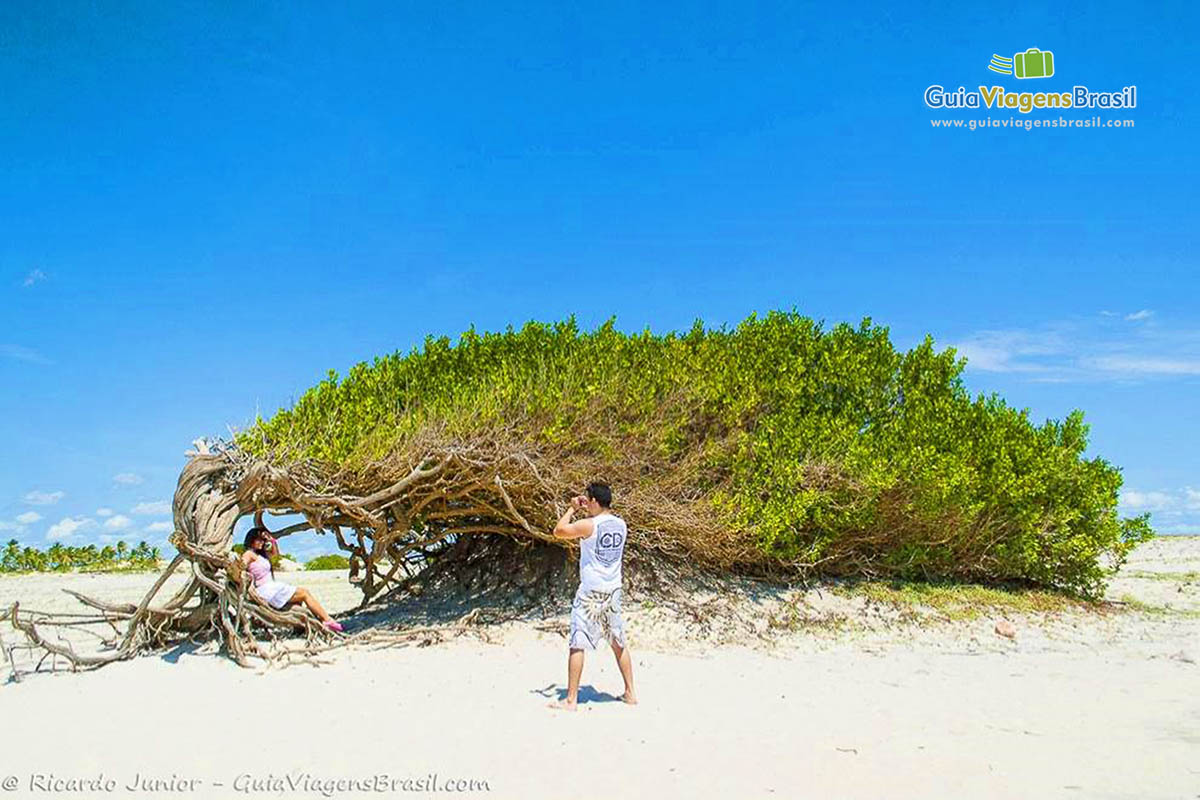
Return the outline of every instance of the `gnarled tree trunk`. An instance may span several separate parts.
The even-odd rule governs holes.
[[[17,603],[5,613],[32,645],[67,660],[72,667],[95,667],[188,637],[216,635],[239,665],[307,657],[346,642],[435,634],[433,628],[365,632],[348,638],[330,632],[302,607],[279,612],[258,598],[232,551],[234,529],[238,519],[261,510],[302,515],[305,521],[278,532],[282,537],[307,529],[331,531],[351,558],[365,604],[386,590],[401,587],[464,537],[480,534],[501,534],[527,541],[555,541],[545,532],[554,512],[550,493],[529,456],[479,448],[446,448],[428,452],[418,463],[404,466],[375,465],[370,491],[358,494],[321,475],[317,468],[300,464],[283,469],[252,458],[229,444],[211,448],[201,441],[180,475],[173,503],[175,531],[171,539],[179,551],[139,604],[114,604],[71,592],[119,632],[99,654],[78,653],[68,642],[47,637],[38,629],[66,622],[54,614],[25,614]],[[168,577],[180,568],[191,571],[183,586],[165,601],[157,598]],[[518,510],[511,491],[517,492],[524,506],[541,506],[547,512],[533,523]],[[296,646],[296,632],[304,633],[304,645]],[[277,634],[294,634],[287,644]]]

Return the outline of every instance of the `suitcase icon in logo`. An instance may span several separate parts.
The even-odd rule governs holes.
[[[1041,51],[1037,48],[1030,48],[1023,53],[1014,54],[1014,75],[1019,79],[1052,77],[1054,73],[1054,64],[1053,53],[1049,51]]]

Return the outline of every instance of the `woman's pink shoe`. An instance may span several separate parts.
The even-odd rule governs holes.
[[[329,620],[324,623],[324,627],[329,630],[335,632],[339,633],[343,633],[344,629],[342,625],[335,620]]]

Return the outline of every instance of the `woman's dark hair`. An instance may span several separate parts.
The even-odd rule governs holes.
[[[261,544],[269,532],[266,528],[260,527],[252,527],[247,533],[244,540],[244,549],[251,550],[269,559],[268,554],[262,551]],[[254,545],[257,541],[258,546]]]
[[[611,507],[612,499],[612,492],[610,487],[606,484],[598,482],[591,482],[586,489],[586,496],[596,501],[602,507],[607,508]]]

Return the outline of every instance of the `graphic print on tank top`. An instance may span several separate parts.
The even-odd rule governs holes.
[[[596,522],[595,538],[595,556],[597,561],[606,566],[610,566],[620,561],[621,559],[626,538],[626,527],[623,521],[613,516],[608,516]]]

